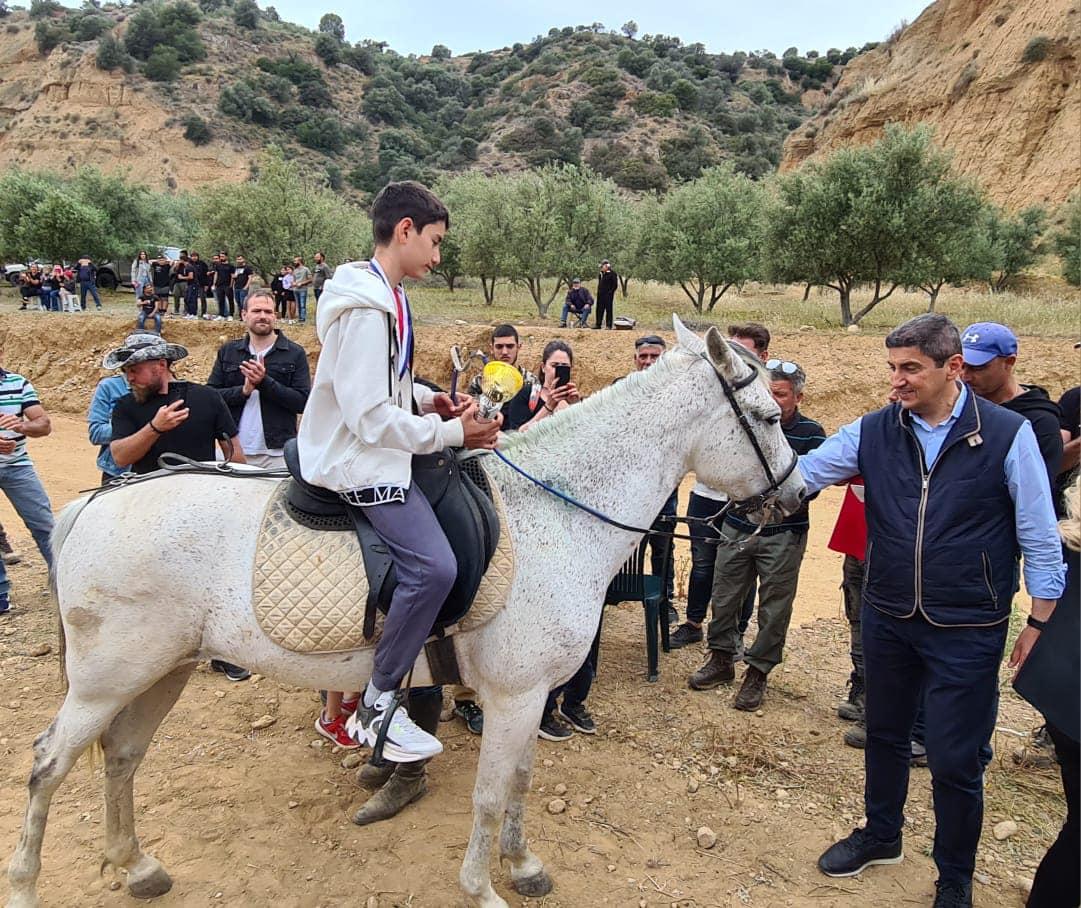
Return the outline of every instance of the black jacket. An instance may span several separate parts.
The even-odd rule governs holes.
[[[618,285],[618,277],[616,273],[611,270],[607,272],[603,271],[599,273],[597,294],[597,299],[599,303],[611,303],[614,299]]]
[[[276,342],[263,359],[267,374],[259,386],[259,399],[265,439],[268,449],[279,449],[288,440],[297,436],[297,417],[305,407],[311,387],[309,367],[305,351],[300,345],[287,339],[282,332],[278,330]],[[240,363],[250,358],[249,339],[246,335],[239,339],[228,342],[220,348],[207,385],[219,391],[238,426],[247,398],[243,393],[244,376],[240,370]]]
[[[1005,408],[1019,414],[1031,423],[1039,448],[1047,469],[1051,488],[1054,489],[1062,458],[1063,444],[1060,432],[1061,411],[1056,403],[1051,400],[1043,388],[1036,386],[1022,385],[1023,393],[1001,405]]]

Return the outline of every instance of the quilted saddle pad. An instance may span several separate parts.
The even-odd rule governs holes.
[[[311,654],[342,652],[373,647],[382,633],[383,615],[378,613],[374,638],[365,641],[362,631],[368,587],[360,545],[353,531],[324,531],[308,529],[296,523],[287,512],[285,501],[286,482],[281,483],[267,504],[259,533],[253,571],[253,610],[260,627],[277,645],[292,651]],[[490,620],[506,603],[515,572],[514,548],[506,523],[504,502],[494,483],[489,483],[501,528],[498,544],[469,612],[456,625],[446,629],[446,634],[475,629]]]

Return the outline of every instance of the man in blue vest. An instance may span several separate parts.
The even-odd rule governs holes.
[[[885,338],[895,402],[844,427],[817,450],[799,459],[809,494],[860,473],[864,478],[868,535],[862,617],[866,691],[865,809],[868,824],[826,850],[817,864],[827,876],[854,876],[869,865],[901,862],[903,810],[907,793],[912,725],[923,691],[928,725],[927,755],[932,776],[936,829],[933,857],[939,870],[934,908],[971,907],[971,883],[983,815],[981,747],[993,731],[998,676],[1013,596],[1018,589],[1017,558],[1023,556],[1026,587],[1032,596],[1030,616],[1010,656],[1011,668],[1022,665],[1064,588],[1064,570],[1046,471],[1030,424],[1022,416],[977,397],[960,381],[963,362],[959,331],[945,316],[926,313],[903,324]]]

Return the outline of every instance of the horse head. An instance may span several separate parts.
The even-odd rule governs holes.
[[[674,329],[680,346],[701,358],[712,373],[708,382],[706,416],[698,429],[691,453],[690,465],[701,482],[725,494],[754,519],[777,510],[789,515],[800,506],[806,491],[796,463],[796,458],[781,429],[780,410],[769,389],[762,366],[748,350],[725,339],[715,326],[711,326],[703,339],[688,329],[677,316],[673,316]]]

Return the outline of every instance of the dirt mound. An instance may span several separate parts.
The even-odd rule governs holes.
[[[1058,205],[1077,187],[1081,153],[1077,139],[1081,115],[1081,83],[1078,79],[1078,59],[1081,54],[1081,9],[1071,0],[936,0],[900,36],[859,57],[848,66],[822,112],[787,138],[782,170],[845,145],[874,141],[888,122],[931,124],[935,129],[937,141],[955,153],[955,167],[980,182],[995,200],[1016,209],[1032,203]]]
[[[62,333],[33,316],[0,315],[0,340],[6,365],[31,379],[49,411],[84,417],[97,381],[108,374],[100,366],[103,354],[120,343],[130,327],[125,318],[84,315],[64,320]],[[804,409],[831,430],[882,403],[887,387],[882,336],[821,331],[789,334],[775,332],[772,351],[804,365],[809,375]],[[632,370],[634,332],[600,332],[539,327],[521,328],[523,351],[520,364],[535,369],[545,342],[558,335],[570,343],[575,353],[575,382],[588,395]],[[450,346],[457,344],[466,350],[487,349],[491,330],[489,326],[464,324],[451,326],[418,326],[417,373],[447,388],[451,374]],[[189,348],[189,356],[177,364],[179,378],[202,382],[208,379],[219,345],[244,333],[241,323],[208,323],[168,320],[164,331],[168,339]],[[1044,386],[1056,400],[1063,389],[1077,383],[1075,358],[1068,342],[1038,338],[1023,338],[1018,372],[1023,382]],[[305,347],[314,373],[319,344],[311,326],[289,326],[287,334]],[[673,343],[672,332],[661,332]]]

